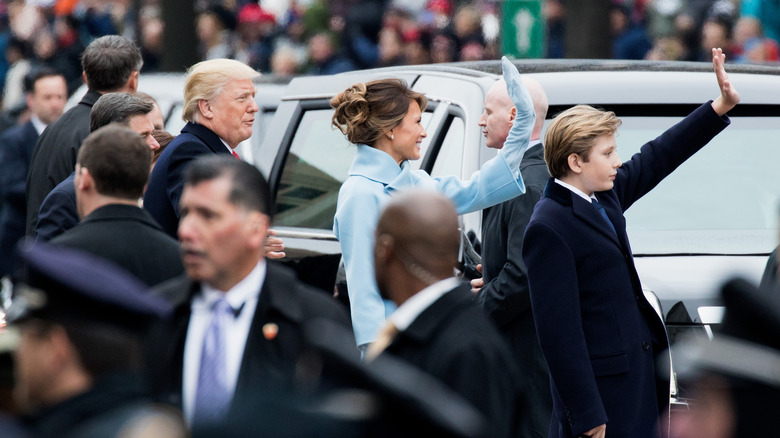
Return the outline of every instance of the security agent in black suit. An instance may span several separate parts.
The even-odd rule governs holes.
[[[383,297],[396,303],[400,307],[389,317],[387,325],[367,353],[368,360],[387,355],[405,360],[440,380],[471,403],[489,420],[488,436],[495,437],[517,436],[517,401],[519,386],[517,370],[507,346],[500,334],[484,312],[474,304],[468,285],[453,276],[460,242],[456,212],[450,201],[440,195],[429,192],[413,192],[396,196],[387,206],[378,221],[374,254],[377,284]]]
[[[482,226],[482,278],[471,281],[477,300],[496,323],[511,349],[520,372],[522,401],[520,408],[521,437],[546,437],[549,430],[552,403],[547,366],[538,341],[531,308],[526,268],[521,253],[524,232],[536,203],[540,199],[549,174],[545,163],[540,138],[548,107],[546,95],[538,81],[525,77],[524,82],[534,104],[535,122],[531,136],[531,144],[520,163],[520,170],[526,185],[526,193],[508,201],[484,210]],[[516,110],[508,94],[505,81],[499,80],[490,89],[485,99],[484,110],[479,122],[485,136],[487,147],[502,149],[515,116]]]
[[[184,271],[179,253],[178,242],[166,234],[147,212],[137,205],[148,179],[152,154],[146,143],[135,131],[118,124],[108,124],[89,135],[79,151],[74,182],[79,215],[84,219],[74,227],[52,240],[52,244],[76,248],[109,260],[128,271],[148,285],[156,285],[179,275]]]
[[[33,151],[27,182],[27,209],[26,232],[29,236],[35,228],[41,204],[48,193],[71,173],[75,165],[77,152],[82,142],[90,132],[90,110],[100,96],[105,93],[114,92],[135,92],[138,84],[138,74],[142,65],[140,50],[132,41],[118,35],[107,35],[99,38],[90,43],[82,55],[83,76],[89,90],[79,103],[46,129],[39,138]]]
[[[63,75],[46,67],[32,70],[24,79],[27,108],[30,114],[30,120],[7,130],[0,137],[0,277],[12,273],[14,249],[17,243],[25,234],[26,212],[26,183],[32,152],[40,133],[50,124],[62,115],[67,99],[67,87]]]
[[[304,323],[320,317],[349,328],[349,319],[344,310],[328,295],[303,285],[285,268],[265,261],[263,244],[272,216],[272,205],[267,183],[255,166],[228,156],[207,156],[195,159],[186,171],[180,206],[181,218],[178,231],[186,275],[160,285],[156,291],[174,306],[173,322],[158,338],[157,352],[150,369],[155,375],[155,387],[162,401],[183,407],[187,419],[196,428],[226,418],[232,409],[239,409],[263,391],[288,390],[292,388],[297,364],[305,356],[307,337],[303,330]],[[210,367],[202,365],[208,361],[224,360],[224,367],[220,368],[222,387],[216,391],[218,400],[227,400],[227,404],[213,405],[214,398],[205,396],[201,390]],[[205,343],[218,323],[223,335],[213,343]],[[212,354],[204,349],[204,344],[224,347],[224,353]],[[215,312],[225,301],[229,306],[222,315]],[[348,335],[339,340],[345,344],[354,343],[352,336]]]
[[[694,388],[690,410],[672,413],[670,435],[676,438],[739,438],[775,436],[777,432],[777,407],[780,402],[780,296],[767,294],[757,289],[755,285],[741,278],[735,278],[726,282],[721,288],[721,296],[725,309],[724,318],[721,325],[716,328],[712,339],[697,337],[681,341],[672,347],[675,359],[674,365],[679,380],[692,383]]]
[[[24,421],[35,438],[74,437],[107,437],[130,436],[163,418],[176,430],[175,436],[184,436],[184,424],[179,413],[169,408],[160,408],[152,404],[139,373],[143,358],[143,343],[149,327],[169,314],[170,307],[165,301],[148,294],[144,285],[110,263],[80,251],[55,247],[42,243],[36,243],[23,248],[21,257],[25,264],[23,281],[16,284],[14,300],[7,314],[10,325],[18,329],[19,342],[15,349],[16,395],[26,414]]]
[[[155,106],[146,99],[135,94],[115,92],[102,95],[95,103],[90,114],[90,128],[92,132],[111,123],[119,123],[127,126],[143,138],[150,150],[154,152],[161,147],[153,135],[155,129],[150,116]],[[72,172],[69,176],[55,187],[46,197],[40,207],[38,221],[32,236],[39,240],[48,241],[68,230],[75,226],[80,219],[76,204],[76,191],[74,186],[75,172]]]

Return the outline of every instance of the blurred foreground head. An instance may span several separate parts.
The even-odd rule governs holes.
[[[682,438],[721,438],[773,436],[777,428],[774,416],[780,403],[780,297],[760,292],[754,285],[743,279],[733,279],[724,284],[721,293],[726,310],[722,325],[711,340],[688,341],[682,345],[675,363],[678,375],[681,379],[693,381],[696,389],[691,410],[680,418],[677,424],[672,421],[672,436]]]

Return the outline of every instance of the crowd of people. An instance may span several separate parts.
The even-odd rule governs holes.
[[[370,67],[493,59],[501,53],[501,2],[494,0],[375,0],[358,2],[351,0],[269,0],[260,2],[245,0],[202,0],[193,3],[197,13],[195,35],[201,60],[217,58],[234,58],[258,71],[280,75],[327,74]],[[158,71],[163,53],[163,1],[145,0],[139,2],[82,0],[16,1],[0,1],[0,66],[0,86],[3,90],[3,111],[23,109],[22,77],[34,66],[45,65],[63,73],[70,93],[81,84],[79,55],[91,40],[103,35],[120,34],[134,40],[141,48],[145,72]],[[780,61],[780,9],[770,0],[700,0],[685,2],[638,0],[615,0],[609,11],[612,40],[612,58],[619,59],[684,60],[708,61],[710,47],[722,47],[730,61],[760,63]],[[541,11],[545,23],[544,58],[571,57],[566,48],[567,0],[543,0]]]
[[[14,350],[13,404],[5,397],[0,424],[4,436],[36,437],[139,436],[247,436],[658,437],[669,418],[669,364],[662,361],[670,344],[661,320],[641,290],[622,213],[730,124],[727,114],[741,99],[726,73],[723,49],[709,51],[720,93],[622,163],[614,137],[621,122],[613,113],[580,104],[557,115],[541,138],[548,100],[540,84],[522,76],[508,59],[502,58],[503,77],[488,90],[479,122],[488,147],[501,150],[467,181],[410,168],[427,133],[420,120],[428,99],[397,78],[352,84],[332,99],[333,123],[358,150],[340,193],[333,228],[343,250],[350,312],[329,293],[309,287],[274,259],[284,257],[284,243],[273,233],[274,202],[264,175],[235,152],[236,146],[253,134],[256,68],[228,57],[204,60],[190,67],[182,90],[185,126],[180,133],[164,133],[155,99],[137,92],[143,61],[142,49],[127,37],[108,35],[94,39],[79,56],[88,91],[78,105],[63,113],[67,77],[54,69],[40,68],[24,76],[27,121],[0,136],[1,223],[3,273],[13,281],[13,298],[5,316],[11,329],[0,332],[0,349]],[[703,399],[671,437],[744,437],[774,430],[770,416],[755,415],[775,407],[780,389],[776,375],[761,370],[780,364],[780,299],[742,280],[725,285],[726,320],[715,344],[702,344],[683,365]],[[483,210],[483,276],[466,283],[455,271],[461,243],[457,215]]]

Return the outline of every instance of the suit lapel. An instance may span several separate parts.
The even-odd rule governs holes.
[[[295,279],[281,271],[272,263],[267,263],[267,271],[247,338],[236,388],[236,397],[245,387],[255,387],[287,380],[284,369],[290,358],[297,353],[297,346],[287,345],[284,341],[289,334],[283,332],[302,325],[303,313],[294,285]],[[271,335],[269,331],[274,324],[278,332]]]
[[[549,198],[562,205],[570,207],[573,215],[597,231],[605,236],[617,245],[622,248],[622,246],[616,234],[605,221],[593,205],[572,192],[567,188],[555,183],[554,179],[550,177],[544,191],[544,196]],[[609,213],[610,208],[607,212],[617,231],[621,229]]]
[[[221,153],[230,154],[230,152],[225,145],[220,139],[218,135],[209,129],[202,125],[190,122],[182,129],[182,131],[196,136],[201,140],[215,153],[219,154]]]

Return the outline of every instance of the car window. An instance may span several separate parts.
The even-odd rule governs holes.
[[[780,161],[780,150],[774,141],[780,136],[780,117],[732,117],[732,124],[634,205],[626,211],[627,228],[635,255],[680,253],[711,254],[757,254],[770,252],[777,243],[777,209],[780,196],[780,172],[776,171],[776,163]],[[616,138],[621,159],[625,162],[646,142],[681,119],[672,117],[622,117],[623,123]]]
[[[432,169],[431,174],[433,176],[451,175],[460,176],[461,172],[463,158],[464,136],[464,132],[465,128],[463,118],[450,116],[449,121],[449,128],[445,135]]]
[[[276,198],[277,204],[277,215],[274,223],[279,226],[303,227],[323,229],[331,229],[336,208],[339,188],[345,179],[356,152],[355,146],[349,143],[341,132],[331,126],[331,118],[333,113],[331,109],[307,110],[303,115],[290,147],[289,153],[285,162]]]

